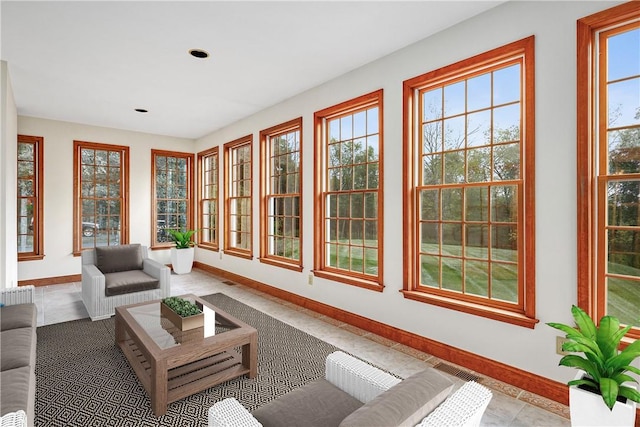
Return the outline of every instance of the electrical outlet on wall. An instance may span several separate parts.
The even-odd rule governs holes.
[[[558,336],[556,338],[556,353],[560,355],[567,355],[572,353],[564,351],[563,352],[562,347],[562,346],[566,341],[567,343],[568,339],[564,337]]]
[[[313,274],[309,274],[308,277],[308,285],[313,285]]]

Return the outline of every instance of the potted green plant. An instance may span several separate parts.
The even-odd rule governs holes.
[[[161,315],[167,318],[178,328],[183,331],[200,327],[204,325],[204,315],[201,308],[191,301],[178,297],[166,297],[161,302]]]
[[[563,351],[582,354],[570,354],[563,356],[558,365],[576,368],[580,371],[575,379],[568,382],[570,389],[570,408],[572,425],[628,425],[633,426],[635,418],[635,404],[640,402],[640,394],[636,388],[624,384],[637,381],[629,373],[640,374],[640,369],[630,365],[640,356],[640,341],[636,340],[621,351],[618,350],[620,342],[632,326],[621,328],[619,320],[613,316],[603,316],[597,326],[585,311],[574,305],[571,311],[577,327],[573,327],[559,323],[546,323],[551,327],[560,330],[566,334],[566,340],[561,347]],[[619,415],[629,417],[626,421],[614,421]],[[582,407],[582,399],[590,399],[586,407]],[[610,419],[608,420],[597,419],[601,415]]]
[[[171,248],[171,259],[173,271],[177,274],[186,274],[191,271],[194,258],[194,246],[195,244],[191,237],[197,232],[194,230],[179,231],[174,229],[168,229],[167,231],[171,239],[175,243],[175,247]]]

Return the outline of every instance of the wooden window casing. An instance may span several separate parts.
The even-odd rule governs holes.
[[[314,113],[315,136],[314,235],[314,275],[363,288],[381,292],[383,288],[383,134],[383,89],[376,91]]]
[[[298,118],[260,132],[260,151],[261,155],[260,192],[260,262],[300,271],[302,271],[302,118]]]
[[[407,298],[531,328],[539,321],[535,318],[534,143],[534,37],[531,36],[404,82],[404,215],[404,294]]]
[[[152,249],[166,249],[175,245],[166,231],[170,229],[181,231],[193,229],[193,202],[192,167],[194,155],[189,153],[151,149],[151,188],[152,212],[151,233]]]
[[[74,255],[79,256],[82,250],[99,246],[111,246],[129,243],[129,147],[116,145],[79,141],[74,141],[74,224],[73,229]]]
[[[211,250],[218,251],[219,247],[219,167],[218,146],[198,153],[198,160],[199,214],[200,218],[199,225],[199,240],[198,247]]]
[[[43,183],[44,151],[44,138],[35,136],[18,135],[17,178],[18,182],[17,195],[17,233],[18,261],[40,260],[44,258],[44,227],[43,223],[44,193]]]
[[[638,165],[638,137],[640,131],[640,72],[637,61],[640,50],[640,2],[629,2],[577,20],[577,267],[578,303],[594,320],[608,314],[618,317],[622,324],[637,324],[640,295],[640,224],[640,202],[638,198],[640,183],[640,169]],[[625,35],[633,35],[635,42],[627,53],[620,51],[619,39]],[[640,339],[640,328],[634,327],[628,334],[629,339]],[[635,108],[635,118],[633,111],[624,118],[627,108]],[[619,44],[610,51],[609,45],[613,42]],[[621,99],[621,92],[626,104],[617,104]]]
[[[224,144],[224,172],[225,228],[224,253],[248,259],[252,259],[252,173],[252,149],[253,135],[249,135]]]

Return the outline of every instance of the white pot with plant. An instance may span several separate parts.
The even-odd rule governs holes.
[[[171,262],[173,271],[177,274],[186,274],[191,272],[194,257],[194,243],[190,238],[195,234],[195,230],[190,230],[182,232],[171,229],[167,231],[176,246],[171,248]]]
[[[562,350],[573,353],[581,353],[585,356],[574,354],[564,355],[558,365],[577,368],[579,372],[575,379],[568,382],[570,388],[569,403],[572,426],[633,426],[635,422],[636,403],[640,403],[640,394],[634,386],[627,384],[637,382],[629,373],[640,375],[640,369],[631,365],[640,355],[640,341],[636,340],[621,351],[618,350],[620,342],[632,326],[621,328],[618,318],[611,316],[603,316],[597,327],[589,316],[581,309],[574,305],[571,310],[576,324],[576,328],[558,323],[547,323],[547,325],[566,333],[566,341],[562,346]]]

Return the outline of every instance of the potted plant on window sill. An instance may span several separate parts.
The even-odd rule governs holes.
[[[573,353],[581,353],[585,356],[574,354],[564,355],[558,365],[577,368],[578,372],[577,376],[569,382],[569,404],[572,425],[588,426],[633,426],[635,421],[636,403],[640,403],[640,394],[635,387],[624,384],[637,381],[628,373],[640,374],[640,369],[630,365],[640,356],[640,341],[636,340],[620,352],[618,348],[621,340],[632,327],[620,328],[619,320],[613,316],[602,316],[598,328],[589,316],[581,309],[574,305],[571,309],[577,328],[558,323],[547,323],[547,325],[566,333],[566,341],[562,346],[562,350]]]
[[[190,238],[195,234],[196,230],[188,230],[183,232],[169,228],[168,232],[175,245],[176,246],[171,248],[171,262],[173,271],[177,274],[186,274],[191,272],[194,256],[194,243]]]

